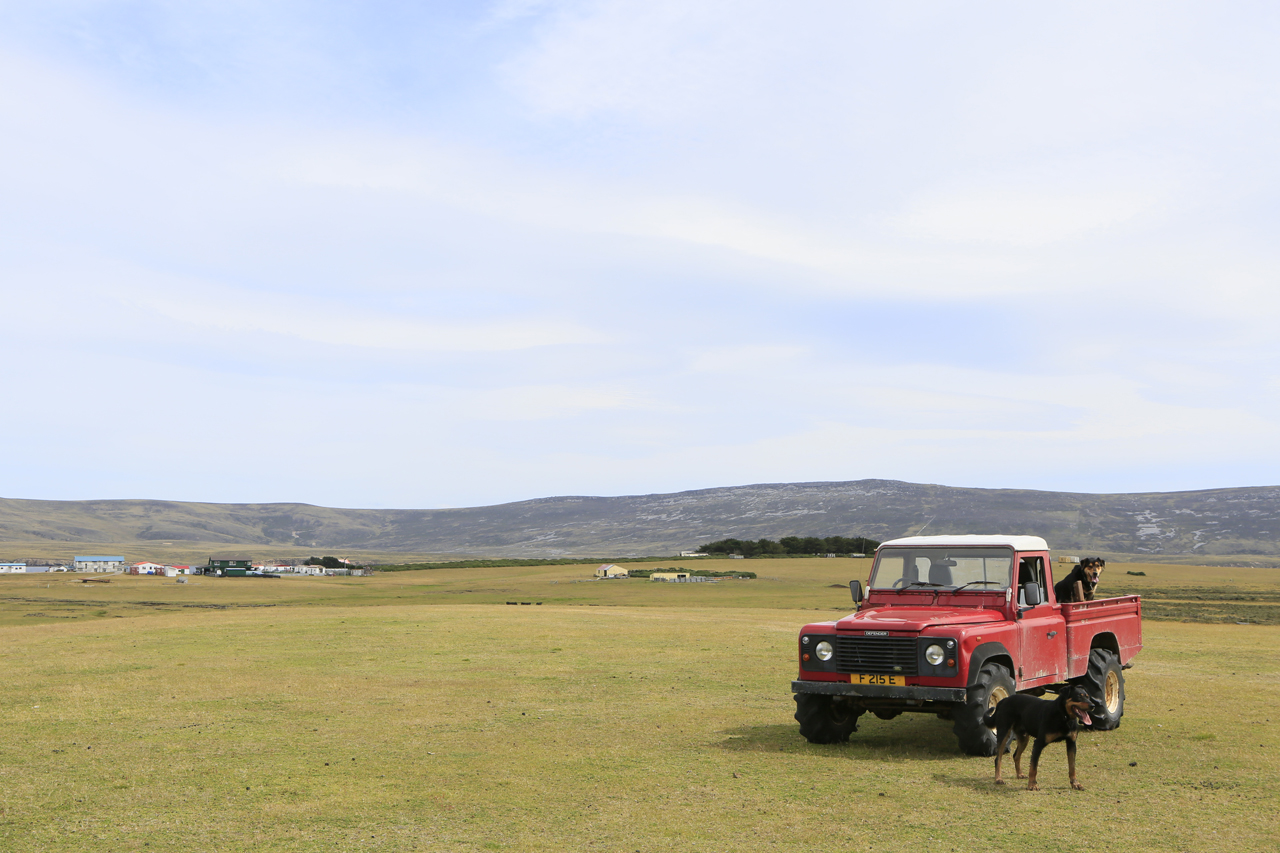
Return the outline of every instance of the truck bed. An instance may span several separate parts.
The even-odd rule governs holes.
[[[1075,603],[1062,603],[1061,610],[1066,626],[1068,665],[1068,677],[1084,675],[1088,668],[1090,650],[1095,645],[1094,638],[1103,635],[1098,645],[1115,648],[1122,664],[1126,664],[1142,649],[1141,612],[1141,599],[1137,594]]]

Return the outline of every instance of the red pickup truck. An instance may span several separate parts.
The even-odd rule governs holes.
[[[886,721],[904,712],[926,712],[951,721],[962,751],[976,755],[994,755],[995,733],[980,722],[987,709],[1015,692],[1037,695],[1082,683],[1096,702],[1092,728],[1106,730],[1118,726],[1124,706],[1124,672],[1141,647],[1141,600],[1133,595],[1074,603],[1055,601],[1049,547],[1039,536],[913,536],[885,542],[877,551],[865,594],[859,581],[849,582],[857,611],[839,620],[805,625],[798,637],[799,676],[792,684],[801,734],[814,743],[842,742],[857,730],[857,719],[868,710]]]

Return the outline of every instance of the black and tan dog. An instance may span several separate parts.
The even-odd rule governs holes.
[[[1088,557],[1083,560],[1063,579],[1054,585],[1055,597],[1059,603],[1064,603],[1076,601],[1075,592],[1075,583],[1080,582],[1083,594],[1083,600],[1090,601],[1094,599],[1095,589],[1100,579],[1101,572],[1105,567],[1105,560],[1101,558]]]
[[[1016,694],[1005,698],[984,716],[983,725],[996,727],[995,783],[1002,784],[1001,761],[1012,736],[1017,735],[1018,745],[1013,757],[1017,778],[1024,778],[1021,768],[1021,758],[1030,738],[1034,736],[1027,790],[1039,790],[1036,780],[1039,758],[1046,745],[1063,739],[1066,743],[1070,785],[1073,789],[1082,790],[1084,786],[1077,781],[1075,763],[1077,734],[1081,725],[1091,725],[1089,711],[1094,703],[1085,688],[1077,685],[1066,690],[1055,700],[1044,700],[1032,696]]]

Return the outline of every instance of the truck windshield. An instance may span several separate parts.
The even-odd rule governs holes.
[[[879,550],[868,586],[873,589],[928,589],[944,587],[954,589],[962,587],[975,590],[998,591],[1008,587],[1011,579],[1012,552],[1006,549],[969,547],[945,548],[936,547],[920,548],[907,548],[887,547]]]

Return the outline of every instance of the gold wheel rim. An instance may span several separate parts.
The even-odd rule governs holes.
[[[1104,703],[1109,714],[1113,714],[1118,710],[1120,693],[1119,676],[1115,671],[1108,671],[1105,682],[1104,689]]]
[[[1002,687],[995,687],[988,696],[987,711],[994,709],[999,702],[1008,697],[1008,691]],[[993,725],[990,729],[994,734],[996,729]]]

